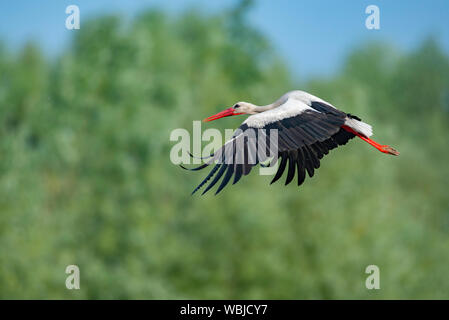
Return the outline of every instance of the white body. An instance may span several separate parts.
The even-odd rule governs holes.
[[[256,128],[261,128],[270,123],[295,116],[307,110],[318,112],[320,112],[311,107],[313,101],[324,103],[336,109],[332,104],[308,93],[300,90],[294,90],[296,91],[291,91],[285,94],[275,102],[267,106],[257,107],[262,109],[266,109],[266,111],[252,115],[244,121],[248,126]],[[367,137],[373,136],[372,127],[368,124],[348,117],[345,121],[345,125],[362,134]]]

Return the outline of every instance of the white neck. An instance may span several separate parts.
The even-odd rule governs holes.
[[[273,109],[278,107],[285,102],[288,98],[289,97],[281,97],[281,98],[274,102],[273,103],[262,106],[252,105],[254,106],[253,110],[255,113],[259,113]]]

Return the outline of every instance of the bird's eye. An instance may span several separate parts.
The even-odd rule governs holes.
[[[240,107],[239,103],[238,105],[237,103],[235,106],[234,104],[234,109],[236,109]]]

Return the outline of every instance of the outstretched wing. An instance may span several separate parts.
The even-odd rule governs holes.
[[[268,156],[262,156],[258,155],[258,136],[261,130],[256,130],[247,126],[246,124],[242,124],[236,131],[231,139],[211,156],[204,164],[196,168],[188,169],[189,170],[200,170],[214,164],[213,168],[202,182],[194,189],[193,194],[206,184],[211,178],[212,180],[205,189],[202,194],[208,191],[224,176],[222,181],[216,192],[217,195],[229,182],[234,175],[233,185],[241,179],[242,175],[248,175],[253,167],[262,162],[268,159]]]
[[[212,179],[205,189],[202,194],[208,191],[223,178],[215,194],[219,193],[229,182],[234,177],[233,184],[237,183],[243,175],[248,175],[253,167],[268,160],[275,150],[276,154],[275,161],[280,161],[278,169],[271,183],[277,181],[283,174],[288,166],[285,184],[289,184],[297,172],[298,178],[298,186],[304,182],[307,173],[310,177],[314,176],[314,171],[320,167],[320,159],[331,150],[346,143],[356,135],[341,129],[348,115],[324,103],[318,102],[308,106],[296,100],[289,100],[278,108],[251,116],[237,129],[232,138],[208,159],[202,166],[188,170],[200,170],[210,165],[215,164],[211,171],[192,193],[197,191]]]

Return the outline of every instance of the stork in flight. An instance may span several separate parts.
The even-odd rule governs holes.
[[[279,167],[271,183],[277,181],[285,171],[288,162],[286,185],[292,181],[297,170],[298,186],[304,182],[307,173],[311,178],[314,174],[314,170],[320,168],[320,159],[331,150],[341,145],[345,145],[348,141],[356,136],[368,143],[381,152],[397,156],[399,152],[387,145],[382,145],[368,138],[372,135],[372,127],[356,116],[344,112],[337,109],[331,104],[315,96],[303,91],[295,90],[285,94],[273,103],[263,106],[259,106],[246,102],[238,102],[234,106],[207,118],[203,121],[211,121],[230,116],[244,114],[251,115],[243,123],[228,142],[208,158],[201,166],[187,170],[200,170],[214,163],[215,165],[211,171],[192,193],[196,192],[212,178],[214,178],[207,186],[203,194],[212,188],[224,174],[224,177],[216,192],[217,195],[228,183],[234,174],[233,184],[239,181],[242,175],[247,175],[256,164],[264,166],[262,162],[268,158],[260,157],[255,140],[255,135],[244,134],[251,130],[258,132],[264,132],[266,141],[270,144],[270,129],[277,129],[277,154],[276,161],[280,159]]]

